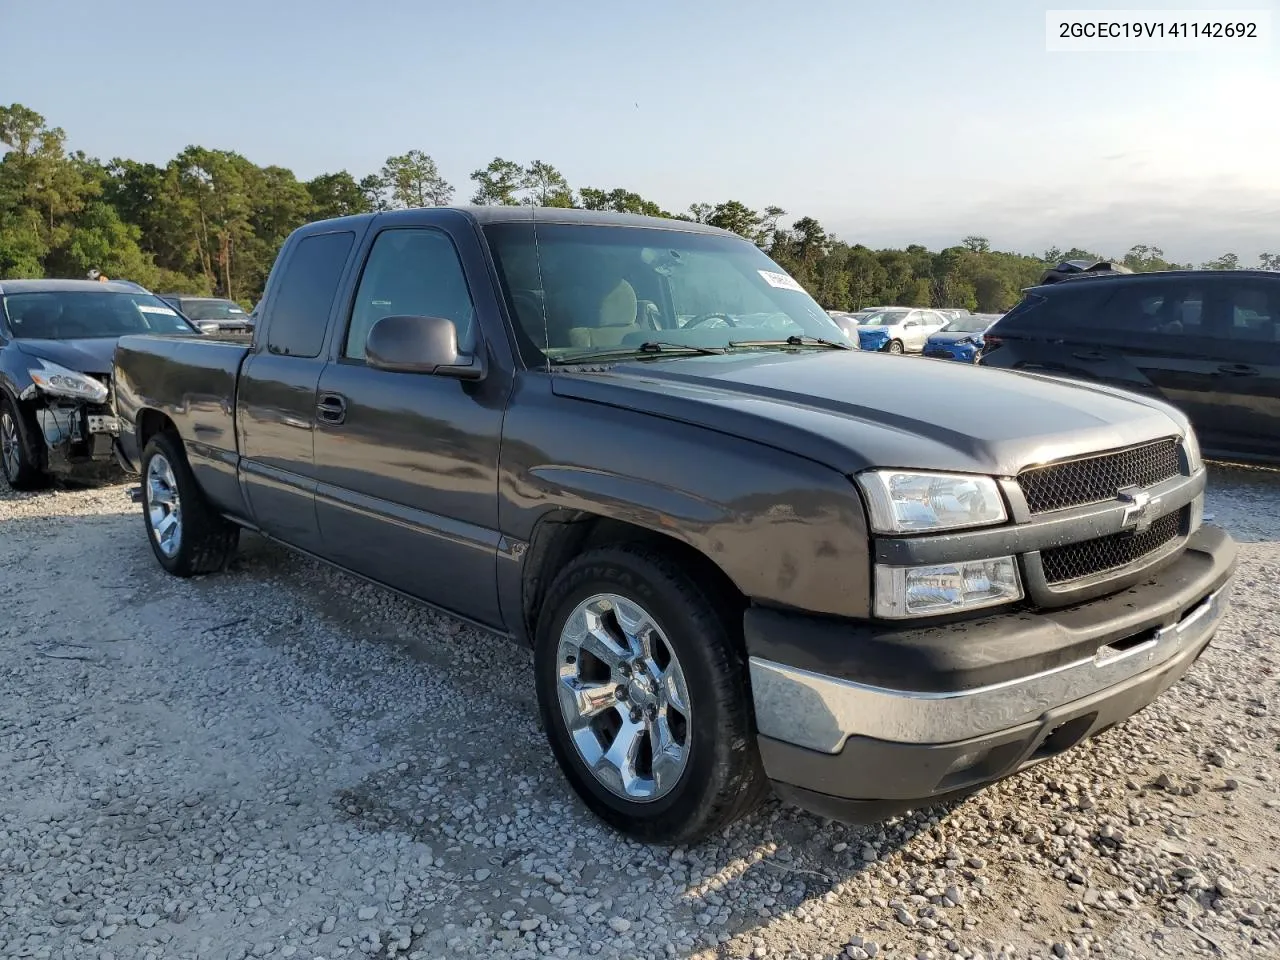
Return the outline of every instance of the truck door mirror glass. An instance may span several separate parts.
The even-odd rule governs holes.
[[[479,379],[483,374],[483,368],[477,356],[461,353],[458,346],[457,328],[451,320],[439,317],[391,315],[381,318],[371,328],[366,340],[365,355],[367,364],[373,368],[396,372],[433,374],[464,379]]]

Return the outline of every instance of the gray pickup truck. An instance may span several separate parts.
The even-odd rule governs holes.
[[[749,241],[699,224],[618,215],[516,207],[400,211],[318,222],[287,239],[268,280],[252,344],[137,336],[120,340],[113,370],[122,455],[139,470],[146,535],[161,566],[180,577],[220,570],[247,528],[533,647],[534,687],[550,746],[570,784],[594,812],[621,831],[650,842],[692,842],[742,816],[773,790],[818,814],[863,822],[964,794],[1067,749],[1144,708],[1193,664],[1221,622],[1235,563],[1235,543],[1202,519],[1206,472],[1186,418],[1159,401],[1017,373],[857,352],[802,287]]]

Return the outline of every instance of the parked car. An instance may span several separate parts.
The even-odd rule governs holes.
[[[935,311],[949,321],[955,320],[974,315],[966,308],[940,308]]]
[[[770,789],[825,816],[867,821],[964,793],[1061,752],[1141,709],[1188,669],[1219,625],[1236,559],[1233,541],[1201,520],[1206,474],[1185,416],[1161,402],[1041,377],[939,364],[894,364],[840,347],[830,320],[797,282],[747,239],[701,224],[586,211],[495,207],[393,211],[310,224],[290,235],[272,272],[253,343],[125,337],[114,363],[123,453],[141,472],[142,527],[159,564],[179,577],[220,570],[245,526],[534,647],[533,681],[551,751],[585,804],[614,827],[642,840],[692,844],[754,808]],[[780,332],[770,339],[742,332],[741,318],[769,315]]]
[[[110,371],[116,339],[126,333],[196,334],[195,330],[168,305],[129,282],[76,280],[0,280],[0,466],[9,485],[16,489],[30,489],[43,485],[51,475],[76,479],[100,479],[110,474],[116,464],[112,445],[118,426],[110,406]]]
[[[1261,462],[1280,462],[1280,273],[1248,271],[1189,271],[1081,276],[1027,290],[1021,302],[986,333],[981,365],[1043,372],[1127,388],[1175,404],[1190,418],[1211,456]]]
[[[860,349],[856,321],[849,312],[827,310],[828,314],[844,336],[844,340],[852,349]]]
[[[896,354],[921,352],[928,337],[945,325],[946,320],[934,310],[902,307],[888,309],[870,315],[859,321],[858,332],[861,349],[865,351],[880,351]]]
[[[221,298],[187,296],[176,294],[161,294],[162,298],[185,316],[204,333],[223,335],[246,335],[252,333],[253,319],[237,302]]]
[[[943,328],[928,337],[923,351],[924,356],[942,359],[956,360],[968,363],[975,363],[981,351],[984,332],[998,319],[1000,315],[980,314],[970,314],[950,321]]]

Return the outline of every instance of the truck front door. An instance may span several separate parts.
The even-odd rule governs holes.
[[[498,533],[498,459],[503,417],[511,381],[511,359],[496,300],[473,232],[459,214],[423,212],[420,223],[399,218],[391,225],[371,232],[364,263],[319,382],[315,458],[319,482],[316,501],[325,556],[357,572],[486,625],[501,627],[496,584]],[[486,342],[494,343],[483,379],[465,381],[437,375],[383,371],[365,365],[365,340],[376,321],[388,315],[441,316],[455,323],[460,350],[485,352]],[[494,325],[487,342],[481,317]]]

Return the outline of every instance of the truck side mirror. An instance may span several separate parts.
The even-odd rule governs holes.
[[[449,319],[437,317],[394,315],[380,318],[369,331],[366,341],[366,362],[372,368],[395,372],[420,373],[471,380],[480,379],[484,373],[483,364],[478,355],[462,353],[458,347],[456,325]]]

